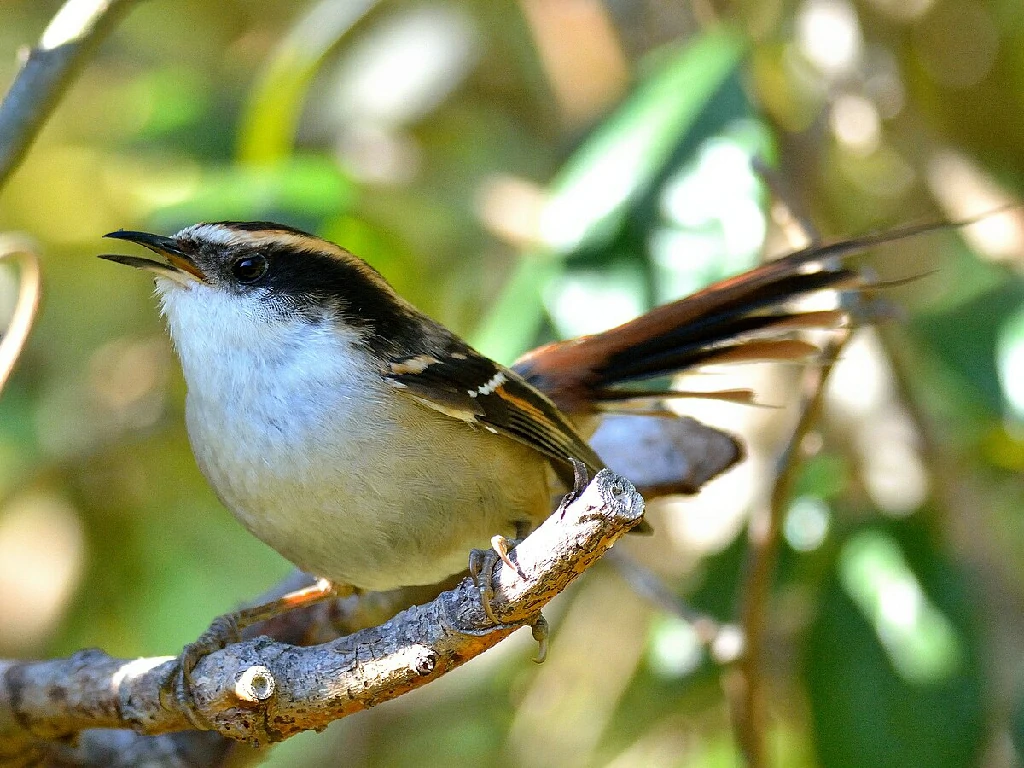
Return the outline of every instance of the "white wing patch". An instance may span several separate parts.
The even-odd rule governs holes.
[[[440,363],[435,357],[428,355],[420,355],[397,362],[390,363],[390,368],[392,375],[396,375],[417,374],[421,373],[431,365]]]
[[[499,371],[487,382],[476,389],[468,391],[469,396],[473,398],[483,395],[483,396],[490,395],[508,380],[503,372]]]

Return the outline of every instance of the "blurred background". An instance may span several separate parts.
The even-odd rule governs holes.
[[[0,402],[0,657],[42,657],[96,645],[117,656],[175,654],[216,616],[264,590],[289,570],[288,563],[250,536],[221,508],[194,465],[183,426],[183,382],[146,278],[94,258],[112,246],[100,236],[119,227],[169,233],[199,220],[269,219],[314,231],[367,258],[411,301],[505,363],[543,340],[598,330],[803,243],[791,215],[750,165],[758,157],[789,203],[830,239],[912,222],[962,218],[1017,201],[1024,183],[1024,22],[1017,0],[285,0],[151,0],[136,4],[95,53],[0,198],[0,229],[30,233],[44,248],[45,301],[34,334]],[[1018,208],[970,227],[878,248],[864,260],[883,279],[925,276],[886,294],[902,311],[895,321],[855,336],[833,373],[820,426],[800,444],[803,462],[784,520],[779,566],[768,607],[766,670],[771,761],[786,766],[1011,766],[1024,756],[1024,303],[1024,217]],[[272,750],[271,766],[738,766],[727,700],[748,519],[764,516],[780,452],[795,423],[801,371],[752,365],[731,378],[707,371],[692,385],[753,387],[766,407],[683,403],[680,409],[746,438],[749,458],[693,499],[658,502],[649,513],[658,535],[628,545],[682,600],[726,626],[709,645],[699,627],[636,596],[611,568],[594,568],[547,611],[554,635],[548,662],[536,667],[526,632],[425,689]],[[19,49],[36,41],[60,2],[7,0],[0,5],[0,83],[14,77]],[[16,277],[0,269],[0,328],[14,305]]]

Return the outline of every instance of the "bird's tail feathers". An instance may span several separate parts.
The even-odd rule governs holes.
[[[888,304],[872,296],[875,290],[908,281],[881,283],[847,264],[846,258],[877,246],[972,223],[974,219],[960,222],[920,224],[806,248],[714,284],[690,296],[656,308],[646,314],[606,332],[541,347],[519,360],[513,368],[545,393],[567,413],[621,409],[660,397],[696,396],[735,402],[754,402],[748,390],[729,390],[719,393],[682,393],[675,390],[626,386],[701,366],[758,361],[806,362],[821,352],[810,331],[833,331],[890,314]],[[830,297],[823,305],[818,297]]]

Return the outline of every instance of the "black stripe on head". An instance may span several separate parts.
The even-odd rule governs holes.
[[[179,244],[194,260],[211,283],[234,294],[255,296],[266,308],[284,316],[304,318],[311,323],[338,322],[359,331],[363,342],[384,359],[430,352],[438,344],[444,344],[451,335],[399,297],[381,275],[367,263],[337,245],[294,228],[267,222],[216,222],[194,225],[177,234]],[[241,260],[266,259],[267,270],[255,280],[237,270]]]
[[[315,321],[327,316],[362,331],[363,341],[376,353],[389,358],[407,350],[420,351],[416,342],[423,337],[425,317],[397,296],[391,287],[377,271],[361,260],[345,251],[341,257],[333,253],[320,250],[311,243],[310,248],[297,248],[293,245],[265,244],[257,250],[271,262],[266,278],[260,285],[269,301]]]
[[[287,225],[265,221],[221,221],[209,223],[215,226],[220,226],[232,230],[247,232],[273,231],[288,232],[294,234],[310,237],[314,236],[300,229]]]

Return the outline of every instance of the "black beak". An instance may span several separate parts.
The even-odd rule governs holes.
[[[170,237],[142,232],[125,230],[120,230],[104,235],[104,237],[123,240],[144,246],[157,253],[165,256],[169,254],[184,255],[175,239]]]
[[[98,257],[132,267],[144,269],[181,282],[194,278],[200,281],[206,280],[190,256],[185,253],[174,238],[137,231],[119,230],[108,234],[104,237],[123,240],[141,245],[167,259],[167,263],[144,258],[115,254],[103,254]]]

